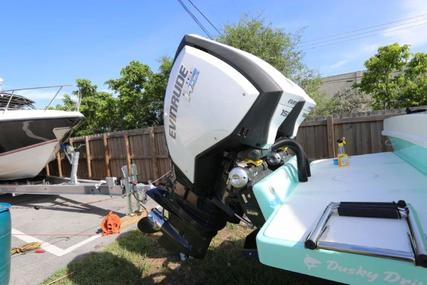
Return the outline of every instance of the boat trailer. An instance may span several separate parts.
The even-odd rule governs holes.
[[[155,187],[149,182],[148,184],[138,183],[137,179],[138,175],[136,165],[132,164],[129,170],[127,166],[121,167],[122,177],[120,180],[115,177],[107,177],[102,180],[81,179],[77,177],[77,173],[79,162],[79,151],[68,145],[61,148],[71,165],[70,177],[63,177],[43,175],[30,179],[25,179],[9,181],[0,181],[0,195],[5,194],[20,195],[24,194],[43,195],[97,195],[120,196],[127,198],[128,215],[136,211],[141,211],[141,203],[147,201],[146,191]],[[136,204],[136,209],[133,205]]]

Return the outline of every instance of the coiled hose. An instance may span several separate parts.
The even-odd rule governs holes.
[[[309,177],[311,176],[311,171],[309,162],[307,157],[302,147],[299,143],[292,139],[288,138],[278,138],[274,144],[272,145],[271,150],[275,152],[276,151],[280,148],[283,147],[287,147],[293,151],[296,154],[297,158],[298,177],[300,182],[307,182]]]

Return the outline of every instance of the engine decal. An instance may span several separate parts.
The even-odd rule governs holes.
[[[188,100],[188,103],[191,99],[191,95],[193,92],[200,72],[197,68],[193,68],[191,72],[189,69],[182,64],[179,69],[178,75],[175,81],[173,92],[170,103],[169,116],[169,136],[174,139],[176,138],[176,122],[179,104],[181,95]]]
[[[191,95],[197,82],[198,77],[200,73],[198,69],[197,68],[193,68],[188,77],[182,92],[184,97],[189,101],[191,100]]]

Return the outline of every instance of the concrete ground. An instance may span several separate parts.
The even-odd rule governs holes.
[[[16,247],[32,241],[41,241],[45,253],[35,253],[34,251],[13,255],[11,259],[11,274],[10,285],[27,285],[38,284],[58,270],[67,266],[70,261],[79,256],[92,251],[98,251],[115,239],[118,235],[103,237],[100,233],[100,223],[104,215],[111,211],[115,212],[120,216],[125,216],[127,211],[127,202],[125,198],[90,195],[72,195],[58,196],[24,195],[14,197],[7,195],[0,195],[0,202],[8,202],[13,205],[11,209],[12,221],[12,247]],[[135,223],[123,231],[136,227]]]

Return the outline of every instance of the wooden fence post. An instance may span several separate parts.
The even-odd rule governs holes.
[[[131,168],[131,160],[130,147],[128,134],[125,131],[123,134],[124,144],[125,142],[126,159],[128,170],[129,172]]]
[[[111,176],[110,163],[110,157],[108,143],[107,133],[104,133],[103,136],[104,153],[105,171],[107,177],[109,177]]]
[[[57,162],[58,172],[59,177],[62,177],[63,176],[62,171],[62,161],[60,152],[57,152],[56,157]]]
[[[154,128],[155,127],[151,127],[149,130],[150,140],[150,148],[152,164],[153,169],[153,173],[154,177],[152,178],[153,180],[158,178],[159,177],[157,161],[156,156],[155,136]]]
[[[86,161],[88,174],[88,178],[92,178],[91,160],[91,154],[88,136],[85,136],[85,141],[86,157]]]
[[[327,133],[327,141],[328,155],[330,158],[335,157],[335,140],[334,125],[334,121],[332,116],[329,116],[327,119],[326,123]]]

